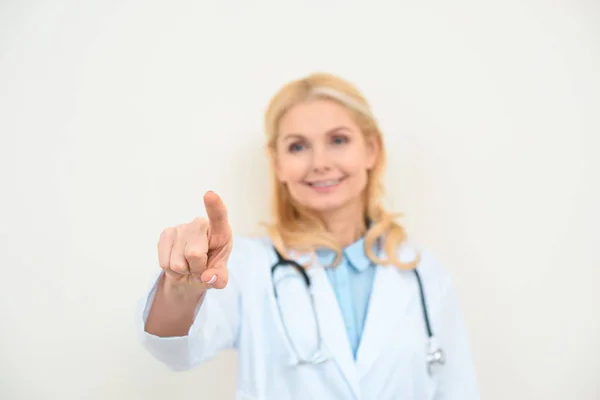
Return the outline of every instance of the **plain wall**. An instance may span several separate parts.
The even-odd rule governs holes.
[[[232,225],[237,234],[260,232],[258,223],[269,218],[268,166],[263,151],[262,116],[270,96],[284,83],[314,71],[334,72],[357,84],[368,98],[381,125],[390,155],[386,204],[401,214],[412,239],[444,261],[454,276],[466,314],[483,400],[600,399],[600,263],[597,251],[600,246],[600,137],[600,3],[593,1],[437,1],[433,2],[251,1],[80,1],[40,2],[14,0],[0,3],[0,236],[1,242],[0,311],[0,399],[233,399],[236,376],[236,353],[225,353],[193,371],[174,374],[153,359],[137,343],[133,317],[136,304],[158,267],[156,245],[161,229],[205,215],[201,196],[209,189],[221,194],[229,208]]]

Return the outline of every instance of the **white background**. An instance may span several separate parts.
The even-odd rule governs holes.
[[[0,399],[232,399],[236,380],[236,355],[228,352],[191,372],[172,373],[155,361],[136,342],[133,317],[136,304],[157,268],[156,246],[160,230],[204,214],[202,195],[209,188],[221,194],[228,207],[236,234],[259,232],[258,223],[268,218],[268,172],[263,150],[262,118],[269,97],[285,82],[317,70],[337,73],[358,85],[373,105],[390,152],[387,205],[407,216],[403,220],[414,240],[444,261],[453,273],[465,311],[483,399],[588,399],[600,399],[600,263],[597,251],[600,244],[600,122],[600,4],[596,1],[415,1],[411,2],[265,1],[4,1],[0,4],[0,240]]]

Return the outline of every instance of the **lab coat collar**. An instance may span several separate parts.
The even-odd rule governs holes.
[[[356,397],[360,399],[360,381],[367,373],[380,354],[384,352],[390,340],[394,340],[402,321],[406,317],[408,306],[416,300],[417,294],[406,272],[398,270],[395,266],[377,266],[373,289],[364,330],[355,362],[347,338],[345,327],[334,292],[329,282],[323,266],[319,262],[315,256],[308,272],[311,279],[323,342],[329,354],[337,364]],[[297,262],[305,262],[310,260],[310,255],[298,255]],[[410,255],[405,252],[401,257],[402,261],[410,261]]]
[[[380,355],[385,352],[386,347],[392,341],[401,339],[399,333],[410,306],[418,300],[418,289],[415,283],[413,274],[409,271],[400,270],[394,265],[378,266],[361,341],[358,348],[356,361],[357,375],[359,380],[363,378]],[[413,248],[404,247],[399,251],[398,256],[402,262],[410,262],[418,255]],[[383,258],[387,258],[384,254]]]
[[[360,398],[360,389],[358,376],[351,349],[347,339],[346,329],[344,323],[337,301],[335,294],[330,284],[326,273],[323,266],[316,259],[308,272],[311,279],[315,302],[323,343],[326,349],[326,354],[332,359],[328,362],[335,362],[354,393],[356,398]]]

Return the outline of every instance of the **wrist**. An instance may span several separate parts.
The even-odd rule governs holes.
[[[173,302],[180,303],[198,302],[203,296],[207,289],[193,284],[186,280],[185,282],[172,282],[164,273],[159,284],[160,288],[166,299]]]

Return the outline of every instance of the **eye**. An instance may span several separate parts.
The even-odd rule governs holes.
[[[299,142],[296,142],[289,145],[288,150],[293,153],[296,152],[303,150],[304,146],[303,144]]]
[[[337,135],[332,138],[332,142],[337,145],[342,144],[344,144],[348,142],[348,138],[345,136],[341,135]]]

